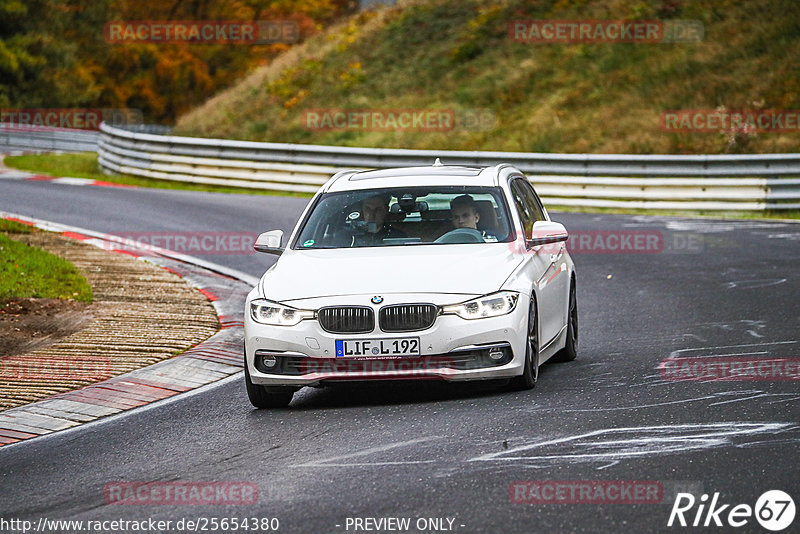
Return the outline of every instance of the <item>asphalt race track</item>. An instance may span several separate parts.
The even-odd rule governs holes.
[[[660,217],[581,214],[550,214],[566,226],[582,249],[572,251],[578,274],[580,326],[579,356],[576,362],[544,365],[534,391],[508,393],[488,385],[451,387],[440,383],[398,384],[301,390],[287,410],[255,411],[248,402],[241,377],[175,399],[61,433],[0,448],[0,515],[5,518],[73,520],[240,518],[279,518],[279,532],[355,532],[355,518],[410,518],[410,532],[435,532],[427,518],[443,518],[442,527],[465,533],[602,532],[766,532],[752,516],[743,527],[667,527],[676,491],[719,496],[719,503],[731,505],[719,516],[723,523],[736,504],[753,505],[766,490],[780,489],[800,501],[800,382],[773,374],[762,380],[700,381],[666,379],[658,364],[668,358],[793,358],[795,379],[800,351],[800,224],[784,222],[696,220]],[[108,233],[143,232],[259,232],[277,228],[289,232],[307,201],[301,198],[231,195],[159,190],[69,186],[39,181],[0,181],[0,209]],[[259,487],[256,505],[109,505],[103,491],[108,483],[137,481],[251,482]],[[552,481],[651,481],[664,490],[660,503],[512,503],[516,481]],[[269,255],[204,255],[200,257],[257,276],[273,261]],[[609,252],[610,235],[631,236],[659,236],[656,249]],[[694,521],[697,505],[685,514],[688,522]],[[798,532],[799,518],[786,532]]]

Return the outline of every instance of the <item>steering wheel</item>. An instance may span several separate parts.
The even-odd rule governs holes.
[[[448,232],[435,240],[434,243],[445,244],[456,244],[479,243],[484,243],[485,241],[480,231],[470,228],[459,228]]]

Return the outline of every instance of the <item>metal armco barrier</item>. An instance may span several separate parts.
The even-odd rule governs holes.
[[[46,151],[75,152],[96,151],[100,132],[85,130],[48,129],[32,127],[1,125],[0,130],[0,153],[17,152]]]
[[[429,165],[438,157],[446,164],[483,166],[504,163],[513,164],[528,175],[548,205],[679,210],[755,210],[800,209],[800,154],[678,156],[674,155],[610,155],[380,149],[253,142],[157,135],[124,130],[102,124],[98,150],[100,165],[106,170],[145,177],[196,183],[285,191],[314,192],[334,173],[344,168],[376,168]]]

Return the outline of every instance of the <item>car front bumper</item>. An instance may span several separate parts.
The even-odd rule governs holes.
[[[294,326],[270,326],[255,322],[249,315],[249,301],[256,296],[252,294],[248,299],[245,317],[245,345],[246,361],[253,384],[269,386],[295,386],[320,385],[326,382],[354,380],[413,380],[436,379],[458,381],[508,378],[520,375],[524,365],[527,325],[528,299],[522,294],[513,313],[498,317],[466,320],[454,315],[439,315],[432,327],[421,331],[398,333],[383,333],[377,326],[373,332],[365,334],[334,334],[324,331],[316,320],[305,320]],[[336,340],[385,340],[398,338],[420,338],[420,356],[388,358],[368,357],[336,357]],[[419,296],[387,295],[387,302],[419,302]],[[437,304],[452,303],[451,295],[428,300]],[[375,306],[376,317],[379,306]]]

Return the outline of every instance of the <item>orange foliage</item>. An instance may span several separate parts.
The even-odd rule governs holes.
[[[257,66],[268,62],[292,45],[283,43],[261,44],[137,43],[112,44],[105,40],[104,29],[107,23],[114,21],[295,21],[301,41],[316,32],[318,27],[347,12],[353,4],[352,0],[30,0],[17,15],[31,27],[19,28],[7,35],[0,30],[0,49],[8,42],[45,42],[49,48],[35,56],[21,47],[7,62],[15,80],[4,89],[0,84],[0,104],[21,107],[46,104],[51,107],[83,106],[109,108],[130,108],[140,110],[147,122],[173,123],[177,116],[195,107]],[[11,40],[15,34],[22,35],[27,33],[37,38]],[[0,0],[0,15],[10,12]],[[18,66],[25,59],[29,65]]]

